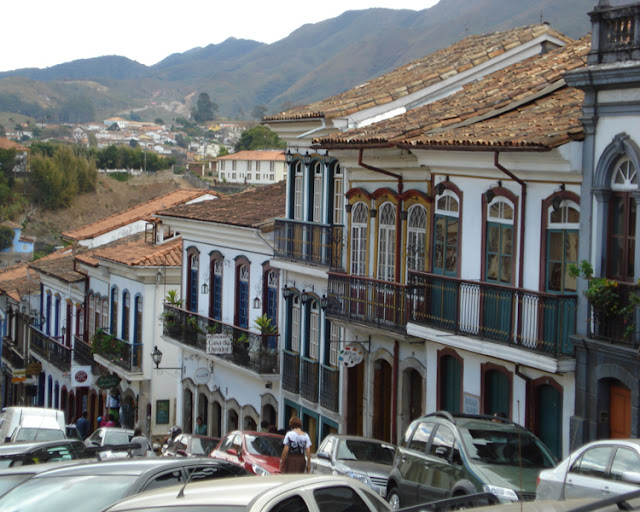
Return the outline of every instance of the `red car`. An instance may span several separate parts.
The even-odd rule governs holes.
[[[251,473],[262,476],[272,474],[279,473],[279,467],[280,457],[284,446],[283,444],[284,436],[276,434],[251,431],[233,431],[225,436],[211,453],[209,457],[225,460],[238,465],[244,468]]]

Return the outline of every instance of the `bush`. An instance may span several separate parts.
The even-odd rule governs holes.
[[[126,172],[112,172],[114,173],[109,173],[109,176],[114,179],[120,182],[125,182],[129,181],[129,174]]]

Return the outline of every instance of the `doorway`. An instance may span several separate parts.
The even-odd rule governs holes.
[[[353,435],[363,436],[363,405],[364,383],[364,362],[360,363],[347,369],[347,395],[345,415],[346,415],[346,434]]]
[[[373,415],[373,427],[372,432],[375,439],[391,442],[392,391],[392,375],[393,371],[391,366],[386,360],[378,359],[374,364],[373,404],[374,402]]]

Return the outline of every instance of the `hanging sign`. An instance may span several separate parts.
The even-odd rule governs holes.
[[[338,356],[338,363],[346,367],[351,367],[355,366],[363,361],[364,357],[364,352],[360,344],[348,344],[341,349]]]
[[[195,370],[194,375],[194,382],[197,384],[204,384],[208,383],[211,377],[211,372],[206,368],[202,367]]]
[[[72,382],[72,386],[77,387],[89,387],[91,384],[91,378],[92,374],[90,365],[85,366],[72,366],[70,374]]]
[[[115,387],[120,383],[121,379],[118,375],[103,375],[97,379],[96,384],[102,389],[109,389]]]

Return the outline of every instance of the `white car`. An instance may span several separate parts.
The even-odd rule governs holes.
[[[83,443],[88,447],[102,448],[98,451],[100,460],[130,457],[130,444],[134,434],[133,430],[126,429],[118,427],[101,427],[91,434]],[[151,457],[156,457],[156,455],[147,439],[146,456]]]
[[[591,498],[598,499],[613,495],[623,494],[640,489],[640,440],[636,439],[595,440],[578,449],[554,468],[541,471],[538,480],[536,495],[536,500],[556,500],[580,498]]]
[[[108,508],[105,512],[151,512],[155,510],[189,512],[228,512],[234,510],[240,510],[244,512],[280,512],[289,511],[330,512],[342,511],[357,512],[391,512],[390,506],[368,487],[352,478],[340,476],[321,476],[297,474],[271,475],[259,478],[252,476],[227,479],[223,482],[210,481],[186,484],[186,486],[174,486],[128,498]]]

